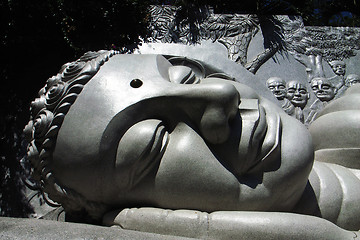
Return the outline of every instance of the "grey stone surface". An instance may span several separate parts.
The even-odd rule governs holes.
[[[32,207],[34,212],[31,216],[35,218],[39,218],[44,216],[55,209],[55,208],[48,205],[41,196],[41,193],[37,191],[31,190],[28,188],[26,188],[26,198],[28,199],[29,203]]]
[[[184,239],[182,240],[191,239],[186,237],[164,235],[141,232],[121,229],[120,227],[105,227],[86,224],[70,223],[61,222],[46,220],[34,219],[12,218],[0,217],[0,239],[3,240],[59,240],[71,240],[75,239],[78,240],[91,240],[112,239],[127,240],[160,239],[167,240]]]
[[[313,139],[315,151],[315,160],[326,162],[336,163],[347,167],[360,169],[360,118],[360,84],[355,84],[348,89],[343,96],[330,103],[320,112],[315,121],[311,124],[309,129]]]
[[[176,43],[144,43],[140,46],[138,48],[135,53],[146,54],[159,54],[181,56],[197,59],[207,63],[226,73],[231,77],[235,78],[239,82],[249,86],[254,89],[256,89],[258,94],[266,98],[271,100],[276,104],[278,104],[270,92],[268,92],[263,81],[255,75],[251,73],[242,66],[228,59],[227,50],[222,44],[208,40],[204,40],[198,45],[187,45]]]
[[[358,233],[346,231],[331,223],[315,217],[303,215],[274,212],[262,212],[232,211],[207,213],[191,210],[169,210],[150,208],[142,208],[138,209],[125,209],[119,213],[112,216],[105,216],[108,225],[120,225],[125,228],[147,232],[154,232],[182,236],[189,236],[201,239],[302,239],[335,239],[353,239],[357,237]],[[158,224],[154,224],[154,218]]]
[[[316,34],[324,37],[323,41],[333,45],[333,47],[328,49],[324,48],[318,48],[318,51],[322,52],[321,57],[326,56],[330,58],[326,60],[322,59],[321,58],[320,65],[323,71],[317,75],[331,79],[336,83],[335,75],[330,65],[331,59],[342,59],[345,64],[345,80],[348,75],[359,74],[359,68],[357,66],[359,62],[359,56],[357,48],[358,44],[345,41],[338,36],[338,40],[333,43],[326,38],[324,31],[329,32],[328,36],[335,35],[343,30],[343,36],[347,35],[345,28],[336,28],[324,27],[323,29],[316,27],[307,27],[301,26],[309,35]],[[311,90],[310,81],[306,71],[306,66],[302,63],[305,59],[304,56],[298,59],[298,55],[291,51],[285,52],[275,54],[273,60],[271,59],[265,62],[256,73],[256,76],[264,81],[271,77],[279,77],[285,80],[286,82],[294,80],[298,81],[307,86],[310,96],[308,103],[304,110],[305,117],[307,118],[311,111],[311,106],[317,99],[316,95]],[[249,52],[248,56],[252,56],[264,48],[263,45],[263,35],[259,31],[253,39],[249,46],[248,52]],[[354,55],[347,55],[340,52],[346,48],[350,48]],[[350,31],[354,31],[353,36],[355,38],[358,31],[359,31],[356,27]],[[341,89],[337,94],[336,98],[340,97],[345,89]],[[297,33],[291,32],[285,34],[288,34],[289,39],[293,39],[292,35]],[[311,38],[306,40],[311,44]],[[335,52],[337,48],[339,51]],[[320,108],[316,111],[319,112]],[[316,42],[315,37],[314,44]]]
[[[286,82],[290,80],[298,80],[304,83],[307,83],[307,76],[303,65],[294,58],[292,54],[286,53],[282,54],[280,53],[276,53],[273,59],[270,59],[263,64],[256,73],[256,76],[264,83],[268,78],[273,77],[279,77],[285,80]],[[254,58],[259,52],[264,50],[263,41],[263,34],[259,31],[254,37],[250,45],[248,50],[250,59]]]
[[[151,42],[203,45],[202,43],[210,40],[215,44],[222,45],[223,49],[222,55],[226,55],[230,60],[243,67],[255,75],[258,82],[264,85],[266,80],[272,77],[279,77],[287,81],[298,81],[308,88],[310,95],[307,105],[301,111],[304,118],[312,121],[313,110],[310,106],[319,99],[310,91],[310,83],[313,77],[324,77],[329,79],[336,88],[336,98],[340,97],[348,86],[343,86],[345,80],[349,74],[360,74],[358,66],[359,60],[359,46],[360,32],[358,28],[304,26],[302,18],[297,16],[268,16],[270,24],[266,26],[260,26],[256,15],[250,14],[215,14],[211,9],[203,8],[197,17],[197,21],[190,29],[186,21],[177,21],[176,13],[180,8],[165,6],[151,6]],[[346,64],[342,66],[344,71],[338,76],[332,69],[333,63],[341,61]],[[258,93],[263,97],[263,88],[260,86]],[[302,121],[298,114],[289,114]],[[311,122],[305,121],[306,126]],[[242,78],[236,77],[240,82]],[[316,109],[317,114],[321,109]],[[250,86],[256,89],[255,85]]]

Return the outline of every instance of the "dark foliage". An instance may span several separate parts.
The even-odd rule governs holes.
[[[29,104],[36,97],[39,90],[45,84],[46,79],[56,74],[64,63],[75,60],[86,51],[112,48],[122,50],[134,48],[139,42],[139,36],[146,38],[147,1],[98,1],[92,0],[88,1],[52,0],[37,1],[23,0],[10,0],[0,2],[1,32],[0,51],[4,60],[1,66],[0,77],[2,84],[0,91],[0,101],[1,107],[0,122],[1,126],[0,131],[0,176],[1,180],[0,203],[0,216],[24,217],[32,212],[24,196],[24,185],[20,178],[26,174],[26,159],[21,160],[26,152],[26,145],[23,140],[22,130],[29,120]]]
[[[243,13],[247,14],[250,13],[260,15],[274,15],[278,14],[283,15],[298,15],[302,16],[306,25],[333,26],[355,26],[360,27],[360,4],[358,0],[341,0],[343,1],[335,0],[263,0],[245,1],[223,0],[175,0],[171,1],[159,1],[165,3],[169,3],[182,6],[190,3],[196,6],[200,6],[207,4],[213,7],[216,13]]]
[[[1,94],[1,103],[4,104],[2,108],[2,114],[0,120],[1,127],[0,144],[0,150],[1,154],[0,159],[0,175],[1,179],[0,186],[1,191],[0,194],[0,215],[3,216],[24,217],[33,212],[32,209],[25,198],[24,191],[24,187],[22,183],[22,177],[27,175],[26,169],[22,166],[23,164],[19,161],[25,153],[24,150],[24,141],[22,140],[21,133],[22,126],[19,127],[17,119],[22,117],[22,104],[20,98],[15,93],[5,98]]]

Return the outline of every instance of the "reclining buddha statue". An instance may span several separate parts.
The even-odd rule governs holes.
[[[233,238],[250,239],[262,238],[277,239],[353,239],[357,237],[360,226],[360,172],[340,165],[314,161],[314,150],[311,136],[304,125],[284,112],[280,107],[261,97],[252,89],[238,82],[219,70],[200,61],[176,56],[162,55],[123,54],[113,51],[99,51],[87,53],[76,61],[64,65],[58,74],[48,79],[45,86],[31,105],[31,119],[24,131],[29,141],[27,156],[33,166],[33,178],[39,182],[43,191],[49,199],[62,205],[69,219],[73,216],[81,216],[84,222],[92,221],[109,226],[116,225],[126,229],[187,237],[221,239]]]

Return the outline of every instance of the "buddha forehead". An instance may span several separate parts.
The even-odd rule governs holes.
[[[162,85],[164,90],[171,86],[169,78],[169,69],[172,65],[161,55],[117,55],[108,61],[85,87],[84,91],[82,93],[82,98],[92,97],[99,103],[108,109],[118,112],[130,105],[142,99],[150,98],[159,94],[159,89],[151,85],[158,84]]]

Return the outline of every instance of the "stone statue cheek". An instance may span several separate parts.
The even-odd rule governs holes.
[[[212,211],[216,209],[218,204],[222,204],[223,202],[227,202],[225,209],[229,209],[232,207],[239,208],[238,201],[240,190],[239,183],[233,174],[226,170],[223,166],[210,150],[201,136],[194,131],[191,127],[184,123],[179,123],[171,134],[164,154],[156,174],[154,189],[152,195],[157,205],[167,208],[175,208],[178,206],[182,208],[196,209],[200,208],[208,211]]]

